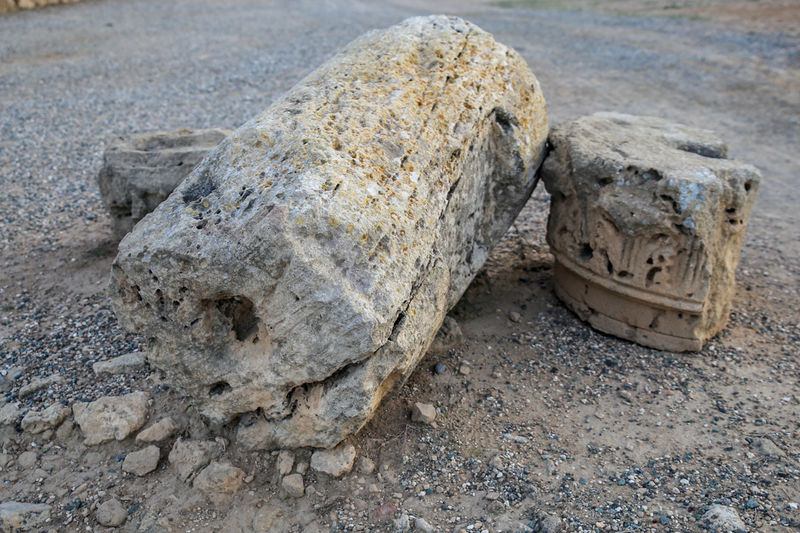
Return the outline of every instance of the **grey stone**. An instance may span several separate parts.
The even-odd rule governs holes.
[[[32,395],[55,384],[61,383],[63,379],[58,373],[41,378],[34,378],[26,385],[21,387],[18,393],[18,398],[24,398]]]
[[[458,322],[450,316],[446,316],[443,321],[432,342],[428,350],[429,353],[442,353],[458,346],[464,342],[464,336]]]
[[[95,517],[100,525],[108,527],[116,527],[122,525],[127,518],[128,514],[126,509],[117,499],[113,498],[99,505],[95,513]]]
[[[453,17],[416,17],[385,30],[368,33],[303,80],[281,99],[225,139],[160,206],[122,240],[112,271],[111,293],[116,314],[127,330],[148,333],[148,360],[213,423],[226,423],[247,412],[238,438],[243,448],[262,449],[333,446],[362,427],[387,393],[405,381],[427,349],[447,312],[457,301],[531,193],[548,129],[544,101],[539,85],[521,57],[472,24]]]
[[[412,421],[419,422],[426,424],[430,424],[435,421],[437,414],[435,407],[430,404],[415,402],[412,407],[412,411],[411,415]]]
[[[536,515],[532,529],[535,533],[559,533],[562,529],[562,525],[561,520],[557,517],[541,511],[536,514]]]
[[[154,445],[150,445],[140,450],[127,454],[123,463],[122,468],[125,472],[131,473],[139,476],[143,476],[151,472],[156,469],[160,458],[160,451],[158,447]]]
[[[424,518],[420,517],[416,517],[414,521],[414,526],[416,531],[423,533],[434,533],[434,529]]]
[[[0,410],[0,426],[7,425],[11,425],[15,424],[22,412],[20,408],[14,403],[5,403]]]
[[[107,148],[103,157],[103,165],[97,179],[103,202],[111,218],[112,230],[116,239],[121,239],[140,220],[168,197],[175,188],[212,149],[231,132],[218,129],[181,129],[174,131],[165,131],[137,134],[116,138]]]
[[[285,476],[291,472],[293,467],[295,458],[293,453],[287,450],[281,450],[278,455],[276,462],[276,467],[278,472],[280,476]]]
[[[38,459],[36,451],[26,451],[17,456],[17,463],[19,466],[27,469],[33,467],[36,463]]]
[[[373,473],[375,469],[375,464],[372,460],[367,457],[362,456],[358,458],[357,465],[357,469],[359,473],[367,475]]]
[[[409,514],[404,513],[394,521],[394,531],[398,533],[404,533],[410,530],[410,523]]]
[[[50,516],[51,505],[37,504],[9,501],[0,504],[0,531],[5,532],[28,531],[43,525]]]
[[[197,475],[193,482],[193,486],[205,494],[212,503],[219,504],[230,501],[230,497],[238,491],[242,484],[245,474],[242,470],[227,462],[212,462]]]
[[[294,474],[286,475],[282,480],[281,485],[285,492],[290,496],[295,498],[299,498],[303,496],[305,492],[303,477],[299,474]]]
[[[85,437],[84,445],[95,445],[112,440],[122,440],[143,426],[146,420],[149,396],[146,392],[138,391],[123,396],[103,397],[90,403],[76,402],[73,406],[74,419],[81,429]]]
[[[599,113],[556,126],[550,134],[551,150],[542,168],[542,178],[552,198],[547,237],[554,258],[555,293],[571,309],[596,329],[657,349],[676,351],[697,350],[726,325],[735,288],[735,272],[745,228],[761,178],[756,168],[727,158],[727,148],[713,133],[651,117],[640,117],[615,113]]]
[[[713,504],[703,515],[700,521],[704,524],[712,531],[717,533],[742,532],[748,531],[747,527],[738,515],[734,508],[718,504]]]
[[[50,430],[56,429],[71,413],[71,409],[59,403],[55,403],[41,411],[29,411],[23,418],[21,422],[21,426],[23,430],[34,434],[38,434]]]
[[[333,449],[327,450],[318,450],[312,453],[310,466],[312,470],[326,474],[335,477],[339,477],[351,471],[353,466],[356,454],[354,446],[347,444],[342,444]]]
[[[177,470],[180,481],[186,481],[193,476],[196,472],[205,467],[214,459],[220,455],[223,450],[221,445],[215,441],[197,441],[178,439],[173,446],[168,457],[169,461]]]
[[[142,443],[153,443],[165,441],[174,435],[178,429],[177,425],[171,417],[165,417],[137,434],[136,441]]]
[[[146,360],[146,355],[142,352],[131,352],[112,359],[103,361],[98,361],[92,365],[93,371],[97,376],[106,375],[114,375],[138,370],[144,367]]]

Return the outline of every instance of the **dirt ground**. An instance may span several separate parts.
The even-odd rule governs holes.
[[[131,439],[87,448],[79,430],[42,440],[13,425],[0,428],[0,499],[51,504],[51,518],[42,531],[105,531],[96,521],[96,506],[113,496],[128,510],[123,531],[396,531],[421,517],[437,531],[520,531],[539,528],[543,515],[559,519],[563,531],[701,531],[704,511],[714,503],[733,507],[751,531],[800,530],[800,277],[797,155],[800,109],[800,5],[796,2],[651,1],[595,0],[424,3],[398,0],[378,6],[362,2],[303,3],[179,2],[167,7],[154,2],[96,1],[0,16],[0,34],[11,37],[0,45],[0,361],[2,394],[25,410],[139,390],[152,394],[148,425],[169,414],[179,422],[184,439],[227,437],[224,458],[246,471],[246,482],[231,501],[214,505],[178,477],[166,457],[174,439],[161,444],[159,469],[141,478],[121,471],[121,459],[141,447]],[[359,468],[337,480],[309,471],[304,476],[307,494],[295,500],[280,488],[275,454],[241,452],[225,428],[208,429],[190,405],[148,368],[110,378],[95,378],[91,363],[145,347],[117,325],[104,290],[115,248],[93,179],[108,135],[184,126],[232,126],[254,113],[338,48],[363,31],[424,12],[452,12],[474,21],[523,54],[543,85],[553,124],[591,111],[616,110],[655,115],[713,129],[730,142],[732,156],[757,165],[765,175],[743,247],[730,326],[698,353],[680,354],[648,349],[596,332],[559,304],[552,291],[552,259],[544,239],[548,199],[541,185],[452,313],[464,331],[464,343],[444,353],[429,353],[404,387],[385,401],[377,417],[349,442],[377,468]],[[249,82],[233,53],[255,62],[241,34],[253,35],[263,24],[266,43],[296,33],[295,41],[259,52],[273,75],[261,85]],[[415,401],[433,404],[439,413],[433,426],[411,422],[408,409]],[[105,81],[83,74],[92,64],[133,74],[107,81],[113,92],[103,93]],[[22,386],[57,372],[64,380],[26,398],[18,397]],[[158,89],[181,94],[181,78],[192,81],[181,99],[157,93],[146,107],[135,103]],[[110,27],[120,35],[113,51],[101,52],[97,45]],[[308,464],[311,450],[297,450],[295,464]],[[183,48],[172,50],[170,38],[186,34]],[[215,42],[211,48],[189,46],[193,40]],[[195,77],[191,64],[211,64]],[[21,459],[25,451],[35,451],[33,465]],[[22,369],[15,381],[8,371]]]

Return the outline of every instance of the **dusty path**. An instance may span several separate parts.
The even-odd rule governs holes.
[[[377,506],[386,502],[443,530],[515,528],[540,511],[562,518],[566,529],[697,530],[696,518],[711,503],[727,503],[754,529],[788,531],[800,525],[800,359],[800,263],[797,149],[800,139],[800,39],[778,23],[724,25],[713,2],[681,3],[682,9],[705,9],[704,20],[682,17],[622,16],[603,3],[587,5],[601,11],[532,10],[536,3],[441,2],[433,9],[428,2],[276,2],[100,0],[0,17],[0,370],[22,367],[21,377],[0,382],[7,400],[17,401],[20,387],[37,377],[60,373],[64,381],[22,400],[23,409],[143,389],[154,393],[153,419],[169,413],[182,417],[187,437],[206,435],[184,404],[145,371],[96,380],[91,363],[136,349],[140,340],[119,330],[103,291],[114,247],[94,182],[104,145],[113,134],[188,126],[235,126],[266,107],[271,100],[361,32],[417,14],[447,12],[463,15],[521,52],[543,85],[553,123],[598,110],[616,110],[655,115],[715,130],[729,141],[732,155],[759,166],[765,176],[747,233],[731,327],[699,354],[679,355],[646,349],[595,333],[558,305],[551,292],[548,253],[542,237],[547,201],[540,189],[455,312],[468,341],[450,354],[431,354],[401,393],[385,404],[382,416],[353,441],[361,455],[377,462],[381,475],[356,473],[336,482],[305,475],[316,492],[297,501],[280,499],[271,455],[245,455],[230,447],[228,458],[253,475],[233,507],[211,508],[168,467],[140,479],[121,473],[115,459],[137,448],[130,442],[85,449],[78,434],[40,446],[34,466],[21,467],[19,457],[32,440],[11,427],[0,430],[0,498],[51,503],[54,529],[96,528],[93,507],[113,494],[131,509],[126,530],[248,530],[273,520],[275,527],[392,529],[391,523],[375,525]],[[428,401],[442,410],[436,428],[415,426],[408,419],[405,401]],[[437,361],[448,367],[442,375],[429,372]],[[472,372],[457,372],[466,360]]]

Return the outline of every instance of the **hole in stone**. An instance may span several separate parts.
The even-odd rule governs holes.
[[[248,339],[257,332],[259,320],[255,313],[254,306],[251,300],[242,296],[236,296],[216,302],[216,306],[220,313],[229,319],[231,323],[231,327],[238,341],[244,341]]]
[[[687,152],[702,156],[703,157],[719,159],[724,157],[721,147],[706,145],[689,141],[678,146],[678,149]]]
[[[752,183],[749,181],[748,181],[744,183],[744,187],[745,191],[750,191],[752,187]]]
[[[257,337],[256,335],[253,339],[252,343],[255,344],[257,344],[259,341],[258,335]]]
[[[736,208],[732,207],[727,209],[726,208],[726,213],[731,214],[735,213],[736,212]]]
[[[583,261],[589,261],[593,256],[593,249],[589,243],[582,243],[581,248],[579,253],[580,257]]]
[[[209,396],[212,397],[221,395],[228,392],[232,390],[230,384],[225,381],[220,381],[213,384],[209,389]]]
[[[654,283],[654,279],[655,275],[662,271],[662,267],[654,267],[649,270],[646,276],[646,285],[647,287],[651,287]]]
[[[613,179],[609,177],[605,177],[598,180],[598,184],[603,187],[613,183]]]

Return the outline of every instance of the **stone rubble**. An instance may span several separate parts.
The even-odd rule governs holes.
[[[106,527],[117,527],[123,524],[126,520],[128,516],[127,510],[122,505],[116,498],[111,498],[98,506],[95,512],[95,516],[99,524]]]
[[[127,454],[122,465],[124,471],[141,477],[155,470],[157,467],[160,457],[160,449],[154,445],[150,445],[140,450],[133,452]]]
[[[178,439],[174,444],[169,454],[168,459],[171,465],[173,465],[177,471],[178,477],[181,481],[188,481],[196,472],[205,467],[214,459],[218,457],[222,454],[223,450],[222,446],[216,441],[199,441]]]
[[[156,443],[165,441],[173,436],[179,429],[172,417],[168,416],[155,423],[139,432],[136,437],[136,443]]]
[[[317,472],[323,473],[335,478],[339,477],[351,471],[353,467],[356,455],[356,451],[353,445],[349,444],[341,444],[335,448],[327,450],[317,450],[312,453],[310,465],[311,469]]]
[[[212,503],[219,505],[230,501],[231,497],[238,491],[242,484],[245,476],[244,471],[234,466],[230,462],[223,461],[221,462],[212,462],[200,472],[194,479],[193,486],[207,496]]]
[[[96,362],[92,366],[95,375],[100,376],[105,374],[114,375],[138,370],[145,366],[146,362],[146,355],[142,352],[131,352],[112,359],[103,361]]]
[[[55,403],[41,411],[29,411],[23,418],[21,422],[21,427],[23,430],[33,434],[38,434],[50,430],[55,430],[65,419],[71,415],[72,411],[68,406],[65,406],[60,403]]]
[[[145,392],[137,391],[123,396],[103,397],[92,402],[76,402],[72,408],[75,420],[85,437],[84,444],[88,446],[100,444],[115,439],[119,441],[124,439],[144,425],[147,416],[149,395]]]

